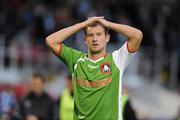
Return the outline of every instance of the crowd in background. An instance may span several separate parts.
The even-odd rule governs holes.
[[[131,25],[138,28],[143,31],[144,36],[143,37],[142,47],[144,54],[149,55],[147,58],[154,62],[152,65],[155,69],[150,70],[149,76],[153,76],[157,72],[159,72],[164,85],[168,87],[170,80],[175,77],[170,77],[171,71],[175,70],[177,74],[172,74],[176,75],[177,83],[177,90],[180,89],[180,65],[180,23],[179,25],[180,17],[178,11],[180,11],[180,1],[176,0],[159,0],[155,1],[145,0],[50,0],[0,0],[0,48],[5,52],[0,54],[0,62],[3,61],[3,65],[5,69],[9,68],[14,62],[12,61],[17,61],[17,67],[20,69],[26,66],[36,69],[38,67],[43,71],[52,71],[57,72],[64,69],[57,61],[52,61],[48,56],[52,55],[45,44],[45,37],[50,34],[65,27],[67,27],[73,24],[83,21],[92,16],[103,16],[107,19],[114,22]],[[27,89],[22,86],[13,86],[13,88],[7,85],[8,90],[4,92],[4,84],[0,91],[2,96],[8,100],[4,102],[9,102],[10,106],[14,107],[19,96],[22,96],[26,93],[21,93],[22,89]],[[82,31],[67,40],[65,43],[80,50],[85,50],[83,47]],[[118,43],[121,44],[125,37],[110,30],[111,37],[110,44],[114,45]],[[154,56],[160,61],[153,60]],[[17,90],[16,95],[11,92]],[[5,111],[8,111],[9,107],[5,107]],[[0,105],[0,114],[3,108]],[[156,66],[161,66],[160,69]],[[2,104],[6,106],[6,103]],[[8,97],[7,93],[10,94]]]
[[[179,1],[171,0],[173,1],[158,1],[154,2],[137,0],[130,1],[126,0],[120,0],[122,1],[114,0],[111,1],[107,0],[91,0],[93,1],[85,0],[70,0],[62,1],[54,0],[50,1],[46,0],[0,0],[0,24],[1,28],[0,32],[5,38],[7,40],[5,45],[7,46],[12,43],[14,37],[25,32],[29,35],[30,39],[29,43],[44,45],[44,38],[51,33],[55,31],[68,26],[84,20],[91,16],[96,16],[103,15],[108,20],[124,24],[128,24],[137,27],[143,31],[144,35],[144,40],[142,45],[147,46],[157,46],[169,51],[178,50],[179,26],[179,19],[178,12],[180,8],[180,4]],[[113,40],[112,42],[118,42],[117,35],[114,35]]]
[[[142,30],[144,35],[143,38],[142,47],[149,48],[151,49],[147,51],[150,56],[154,55],[161,60],[166,59],[163,63],[162,73],[168,74],[170,70],[170,65],[171,59],[174,55],[179,58],[180,48],[179,46],[180,42],[179,40],[180,36],[180,26],[179,22],[180,18],[177,11],[179,11],[180,7],[180,2],[174,0],[168,1],[154,1],[132,0],[134,1],[124,0],[119,1],[117,0],[90,0],[70,0],[62,1],[54,0],[50,1],[46,0],[0,0],[0,40],[1,38],[0,44],[4,49],[4,55],[0,55],[2,57],[5,67],[9,67],[11,63],[11,58],[15,58],[17,61],[18,67],[22,67],[24,59],[26,63],[33,63],[30,65],[35,65],[38,63],[48,66],[48,64],[51,60],[48,61],[44,56],[48,56],[47,46],[45,44],[45,37],[51,33],[60,29],[82,21],[86,19],[91,16],[96,16],[103,15],[107,19],[111,21],[119,23],[126,24],[136,27]],[[68,39],[72,39],[65,42],[73,47],[81,50],[85,50],[83,47],[82,32],[79,33]],[[110,30],[111,38],[110,43],[121,43],[123,40],[123,36],[116,33]],[[179,64],[179,59],[178,59],[176,63]],[[15,50],[17,52],[15,55]],[[180,77],[178,75],[178,80]],[[16,46],[16,49],[13,47]]]

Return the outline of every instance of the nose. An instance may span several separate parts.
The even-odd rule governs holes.
[[[96,42],[97,40],[97,38],[95,34],[93,37],[93,42]]]
[[[98,39],[93,39],[92,41],[93,43],[98,41],[96,40]]]

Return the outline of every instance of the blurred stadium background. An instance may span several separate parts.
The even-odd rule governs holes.
[[[63,63],[58,60],[47,47],[45,44],[45,37],[50,34],[60,29],[82,21],[91,16],[97,16],[102,15],[107,19],[114,22],[131,25],[138,28],[143,31],[144,36],[142,44],[140,49],[136,56],[132,61],[125,73],[123,80],[124,85],[126,86],[139,119],[147,119],[154,120],[158,119],[163,120],[172,120],[177,118],[180,108],[180,27],[180,17],[179,13],[180,9],[180,1],[176,0],[49,0],[0,0],[0,92],[7,91],[10,87],[17,101],[26,93],[26,83],[34,72],[39,72],[45,75],[48,80],[46,85],[46,89],[56,100],[65,87],[65,78],[67,70]],[[65,43],[74,48],[84,51],[86,48],[83,41],[83,32],[81,31],[70,38]],[[110,30],[111,40],[108,46],[108,51],[110,52],[118,48],[122,45],[126,38]]]

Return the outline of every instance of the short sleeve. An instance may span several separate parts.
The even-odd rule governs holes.
[[[83,53],[72,48],[65,46],[67,45],[61,44],[60,46],[59,55],[59,59],[64,62],[67,66],[69,68],[70,72],[73,72],[74,68],[73,70],[75,64],[78,59],[82,54]]]
[[[127,66],[129,62],[135,54],[135,52],[133,53],[128,51],[128,47],[127,44],[128,44],[126,41],[120,49],[116,50],[112,53],[113,57],[113,59],[115,63],[119,70],[124,71]]]

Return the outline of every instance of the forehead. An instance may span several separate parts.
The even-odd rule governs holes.
[[[86,32],[89,33],[95,33],[104,32],[104,28],[102,26],[98,25],[96,26],[91,26],[87,27],[87,28]]]

